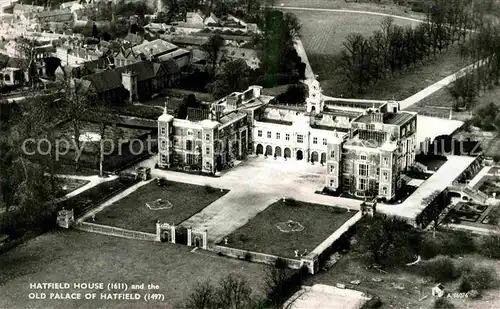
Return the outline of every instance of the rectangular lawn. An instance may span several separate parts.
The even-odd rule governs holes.
[[[299,250],[301,254],[306,249],[310,252],[341,226],[356,213],[355,211],[347,212],[347,210],[331,206],[318,205],[298,201],[291,203],[280,200],[270,206],[265,210],[260,213],[245,225],[235,231],[228,236],[228,246],[244,250],[276,255],[286,257],[293,258],[295,249]],[[301,229],[299,225],[297,231],[282,232],[278,226],[284,226],[288,220],[298,222],[304,229],[299,231]]]
[[[227,190],[223,190],[195,185],[168,181],[166,186],[160,187],[154,181],[141,187],[136,191],[113,204],[103,210],[96,215],[96,223],[118,227],[126,229],[154,233],[156,230],[155,223],[159,220],[163,223],[168,223],[177,225],[189,218],[227,193]],[[154,204],[158,199],[161,199],[162,203]],[[146,203],[151,206],[149,208]]]

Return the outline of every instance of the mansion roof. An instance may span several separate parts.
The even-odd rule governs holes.
[[[384,124],[395,125],[402,125],[404,124],[412,118],[415,117],[415,113],[403,112],[399,112],[397,113],[384,113],[382,116],[383,120],[382,118]],[[374,120],[373,116],[374,115],[369,113],[361,116],[357,119],[356,118],[355,122],[370,123],[379,122]]]

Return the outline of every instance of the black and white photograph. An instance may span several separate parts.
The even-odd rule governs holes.
[[[0,309],[500,309],[500,0],[75,0],[0,0]]]

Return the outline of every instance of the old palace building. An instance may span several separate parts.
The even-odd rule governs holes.
[[[249,153],[282,159],[306,160],[313,163],[317,162],[323,164],[326,170],[325,186],[331,190],[345,192],[358,196],[377,196],[388,200],[393,199],[401,184],[402,172],[414,163],[416,148],[416,113],[400,111],[398,102],[374,103],[339,101],[324,101],[319,84],[314,81],[309,88],[309,95],[304,106],[290,106],[278,104],[274,97],[262,95],[260,86],[251,86],[247,91],[233,93],[224,98],[212,103],[209,110],[189,110],[187,119],[177,119],[165,112],[158,120],[159,132],[159,144],[158,165],[162,167],[189,166],[207,173],[213,173],[222,169],[236,159],[244,159]]]

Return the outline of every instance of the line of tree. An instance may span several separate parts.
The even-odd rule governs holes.
[[[179,309],[218,309],[222,308],[226,309],[255,309],[259,308],[280,309],[290,309],[297,298],[289,299],[301,288],[303,281],[307,275],[307,269],[293,270],[289,268],[285,260],[278,258],[274,264],[267,264],[264,268],[264,284],[263,288],[264,296],[255,295],[245,277],[232,273],[220,279],[217,285],[207,280],[197,284],[186,300],[176,306]]]
[[[393,18],[387,17],[382,20],[380,29],[374,32],[372,36],[366,37],[358,33],[350,34],[343,43],[343,49],[340,55],[340,68],[351,88],[350,91],[360,93],[364,92],[368,86],[372,85],[403,70],[420,65],[429,59],[444,51],[452,44],[456,42],[464,42],[468,36],[467,28],[473,31],[479,27],[480,14],[470,10],[470,0],[438,0],[428,9],[426,21],[414,27],[395,25]]]
[[[462,57],[475,64],[467,70],[448,88],[450,93],[455,99],[454,109],[467,109],[475,107],[478,96],[482,93],[487,91],[500,84],[500,27],[491,21],[483,20],[483,22],[469,41],[461,46],[461,53]]]

